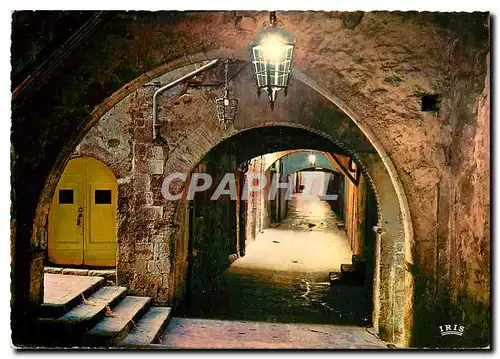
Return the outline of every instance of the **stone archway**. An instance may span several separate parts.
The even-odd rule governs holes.
[[[411,263],[408,250],[404,258],[404,250],[411,247],[412,239],[411,223],[403,189],[391,161],[372,133],[359,130],[359,123],[354,123],[331,103],[335,100],[342,105],[341,101],[331,94],[325,97],[325,90],[315,85],[311,88],[312,80],[297,71],[297,78],[311,90],[305,90],[309,100],[320,102],[326,112],[322,116],[335,116],[343,124],[342,130],[329,134],[325,131],[328,127],[324,122],[325,118],[318,119],[318,114],[307,114],[299,111],[299,116],[292,120],[286,117],[290,111],[278,106],[270,119],[267,107],[261,106],[258,121],[244,116],[225,134],[212,122],[203,122],[199,113],[189,123],[198,125],[196,129],[170,127],[167,131],[172,131],[183,140],[174,143],[174,148],[157,146],[154,162],[158,167],[153,175],[165,174],[172,170],[189,172],[204,154],[223,140],[249,129],[261,126],[278,125],[305,129],[324,137],[348,150],[354,148],[350,153],[377,185],[379,198],[383,232],[379,238],[385,245],[376,249],[386,253],[389,261],[382,272],[375,272],[382,282],[374,296],[376,310],[375,320],[387,340],[401,344],[407,344],[409,339],[408,325],[411,321],[412,276],[405,269],[405,262]],[[124,87],[96,109],[91,117],[60,155],[45,186],[38,208],[39,217],[35,223],[43,222],[45,205],[43,198],[50,196],[69,156],[83,136],[104,116],[123,114],[123,108],[127,109],[133,122],[141,119],[145,130],[136,132],[136,136],[144,136],[144,146],[135,147],[148,150],[146,146],[150,123],[146,116],[151,111],[146,90],[140,86],[152,78],[152,73],[158,76],[168,69],[175,73],[202,60],[231,56],[232,50],[219,50],[214,52],[181,59],[155,70],[146,77],[139,78]],[[178,208],[166,205],[161,211],[160,220],[163,234],[156,237],[157,244],[133,243],[134,250],[130,252],[130,244],[121,243],[122,252],[137,253],[152,251],[163,253],[170,237],[186,235],[175,230],[183,220],[183,213],[174,218],[173,214]],[[129,262],[118,268],[119,281],[124,284],[137,283],[131,287],[139,293],[150,295],[155,292],[159,302],[171,301],[175,295],[171,288],[153,283],[147,276],[147,268],[142,275]],[[242,108],[260,108],[251,88],[247,85],[249,80],[240,76],[235,79],[235,92],[244,99]],[[162,263],[152,260],[151,267],[163,267],[163,282],[176,282],[175,275],[164,263],[165,256]],[[139,178],[138,173],[131,174],[123,181],[134,182]],[[155,219],[159,209],[148,208],[148,215]],[[216,119],[213,111],[205,106],[207,118]],[[198,96],[187,102],[190,107],[198,101]],[[296,81],[297,92],[304,91],[304,87]],[[293,85],[289,98],[294,98]],[[160,118],[167,118],[160,110]],[[186,148],[190,152],[187,159]],[[398,308],[396,314],[392,308]],[[34,231],[34,236],[41,233]],[[388,248],[386,243],[392,243]]]
[[[376,258],[374,278],[374,306],[373,319],[374,325],[381,333],[382,337],[389,341],[402,345],[403,336],[407,334],[404,322],[406,319],[404,309],[411,311],[406,294],[408,280],[405,276],[404,265],[404,233],[399,209],[398,200],[389,177],[377,155],[369,155],[362,160],[356,159],[356,163],[362,170],[369,184],[376,194],[381,231],[377,233]],[[205,142],[200,147],[199,140],[199,133],[194,133],[186,140],[188,148],[194,143],[198,143],[196,156],[187,161],[185,155],[185,148],[181,148],[178,153],[171,153],[165,165],[165,174],[175,170],[188,175],[204,156],[208,152],[223,141]],[[322,137],[328,142],[339,144],[332,137],[326,134],[305,126],[297,126],[287,122],[277,123],[273,123],[239,131],[234,131],[230,137],[225,137],[226,141],[243,133],[268,126],[275,127],[288,127],[312,133],[317,137]],[[172,216],[172,228],[182,228],[186,220],[187,202],[173,204],[165,210],[169,213],[176,213],[178,216]],[[179,268],[177,275],[170,279],[179,291],[171,294],[173,298],[181,298],[183,288],[179,285],[183,281],[184,268]],[[182,232],[174,234],[176,248],[185,248],[186,233]],[[178,251],[179,257],[174,258],[174,262],[182,262],[187,258]],[[312,149],[327,151],[329,146],[321,147],[314,145]],[[392,311],[394,307],[399,308],[397,312]],[[177,187],[173,192],[181,191]],[[175,277],[181,278],[177,283]]]

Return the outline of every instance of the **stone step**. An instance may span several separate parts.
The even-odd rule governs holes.
[[[38,315],[40,317],[58,318],[81,302],[82,296],[87,297],[99,289],[103,287],[106,281],[103,277],[89,277],[44,273],[44,302],[41,306]]]
[[[62,323],[67,323],[73,325],[79,325],[84,324],[101,319],[104,315],[107,307],[111,307],[113,306],[126,295],[127,289],[126,287],[111,286],[107,287],[103,287],[89,297],[85,299],[82,303],[71,310],[56,320]]]
[[[103,277],[109,282],[116,283],[116,269],[101,269],[79,268],[72,268],[58,267],[44,266],[44,273],[55,274],[77,275],[80,276],[92,276]]]
[[[354,272],[355,270],[354,265],[352,264],[341,264],[340,268],[342,273],[347,272]]]
[[[112,307],[125,296],[127,289],[123,287],[116,287],[111,286],[107,287],[103,287],[84,300],[78,305],[62,316],[58,318],[37,318],[35,330],[39,339],[43,343],[50,343],[53,345],[66,347],[84,344],[84,335],[86,331],[94,326],[104,317],[107,307]]]
[[[329,280],[331,285],[336,285],[343,284],[342,281],[342,277],[341,272],[330,272],[329,275]]]
[[[86,334],[85,342],[91,345],[99,345],[106,344],[110,345],[115,344],[120,341],[128,334],[129,330],[133,327],[149,308],[150,298],[146,297],[127,296],[114,307],[113,306],[111,315],[108,314],[91,329]]]
[[[107,306],[112,307],[121,299],[125,296],[127,289],[124,287],[108,286],[110,287],[103,287],[89,297],[82,299],[81,303],[59,318],[53,319],[44,318],[40,319],[48,323],[53,323],[60,327],[63,326],[69,329],[77,327],[80,329],[86,326],[94,325],[104,316]]]
[[[171,318],[172,307],[151,307],[139,321],[134,328],[119,344],[123,346],[136,346],[149,345],[155,343],[162,334],[164,330]]]

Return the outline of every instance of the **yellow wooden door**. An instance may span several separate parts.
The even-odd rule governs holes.
[[[87,218],[88,224],[85,228],[84,259],[84,264],[91,266],[114,266],[116,262],[116,249],[117,227],[116,223],[117,203],[117,185],[116,180],[112,172],[101,162],[92,158],[87,158],[87,177],[86,186],[88,194],[87,199]]]
[[[49,258],[52,263],[64,265],[108,266],[116,266],[116,243],[117,233],[116,220],[117,198],[117,187],[116,180],[112,172],[101,162],[89,157],[79,157],[69,161],[64,171],[55,193],[49,216]]]

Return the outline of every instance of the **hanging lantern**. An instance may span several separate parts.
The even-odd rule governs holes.
[[[228,71],[228,61],[226,58],[225,63],[225,67],[224,90],[224,97],[216,99],[216,105],[217,115],[220,125],[225,129],[231,124],[233,124],[237,111],[239,100],[235,98],[229,98]]]
[[[286,96],[292,70],[292,64],[295,42],[293,35],[281,28],[277,28],[276,12],[270,12],[270,25],[261,31],[251,45],[250,52],[250,57],[253,65],[254,73],[257,85],[257,93],[259,97],[262,90],[266,91],[270,102],[271,110],[273,110],[277,95],[280,90],[284,88]]]

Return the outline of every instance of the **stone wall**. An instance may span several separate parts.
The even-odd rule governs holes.
[[[210,303],[206,300],[197,300],[197,298],[211,295],[219,283],[221,275],[230,263],[230,254],[237,254],[237,241],[238,237],[237,226],[238,214],[235,210],[237,206],[236,202],[231,200],[228,195],[223,195],[217,200],[210,199],[223,177],[228,173],[234,173],[236,169],[235,157],[223,149],[210,152],[199,164],[204,168],[204,173],[209,174],[213,180],[211,187],[207,190],[196,194],[192,205],[195,209],[189,214],[194,217],[189,219],[194,222],[189,237],[191,252],[188,259],[189,269],[187,273],[189,284],[188,293],[190,301],[188,310],[193,310],[199,313],[211,309],[207,308],[195,309],[197,302]]]
[[[452,178],[452,191],[453,195],[451,225],[453,238],[450,249],[454,256],[451,262],[452,284],[452,295],[461,315],[470,332],[472,338],[482,345],[488,345],[489,341],[491,317],[490,305],[491,283],[490,275],[491,268],[490,194],[490,109],[489,98],[490,94],[489,73],[485,78],[485,86],[474,106],[475,122],[464,124],[459,131],[459,149],[460,153],[455,159],[461,163],[457,175]]]
[[[262,198],[257,192],[253,192],[248,195],[248,202],[247,206],[248,210],[247,215],[246,232],[246,236],[247,242],[254,241],[257,235],[263,230],[262,223]],[[261,170],[261,157],[256,157],[251,160],[249,165],[248,174],[259,173]]]
[[[363,175],[360,175],[359,182],[357,185],[345,177],[346,198],[345,199],[345,228],[352,252],[355,255],[364,255],[364,243],[366,232],[365,214],[366,208],[366,199],[368,190],[366,181]]]
[[[456,79],[455,105],[457,106],[457,115],[454,119],[455,134],[451,162],[451,174],[450,189],[451,193],[450,214],[450,241],[447,248],[450,254],[450,265],[448,269],[451,283],[451,287],[441,287],[440,291],[449,291],[454,305],[450,310],[450,317],[466,326],[470,339],[482,346],[488,345],[491,319],[490,303],[491,283],[490,275],[491,271],[490,188],[490,157],[491,151],[490,136],[490,74],[488,70],[484,76],[477,68],[474,72],[475,83],[465,79]],[[467,96],[471,91],[475,94]]]

